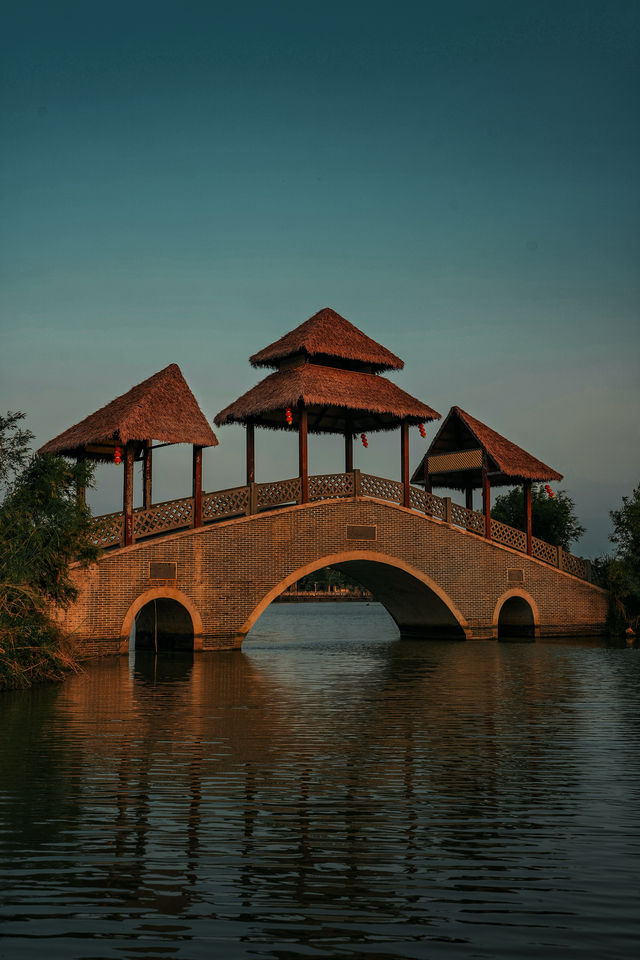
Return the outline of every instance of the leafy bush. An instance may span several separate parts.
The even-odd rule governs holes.
[[[92,466],[86,463],[71,464],[62,458],[49,455],[28,455],[28,446],[33,434],[18,427],[23,414],[8,413],[7,417],[0,417],[0,459],[3,463],[0,479],[5,495],[0,505],[0,687],[25,686],[37,680],[58,677],[75,664],[71,642],[63,637],[51,616],[52,605],[67,607],[78,595],[70,575],[70,566],[75,560],[86,566],[96,560],[100,550],[90,541],[91,515],[83,501],[78,498],[78,487],[92,485]]]

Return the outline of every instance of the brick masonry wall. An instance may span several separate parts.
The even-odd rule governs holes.
[[[174,597],[190,609],[197,636],[196,649],[237,648],[260,608],[306,571],[334,562],[366,558],[388,563],[389,578],[413,573],[429,586],[438,587],[468,639],[497,636],[496,607],[501,598],[513,591],[531,600],[537,615],[536,634],[542,636],[603,633],[607,603],[606,594],[598,588],[515,551],[488,542],[472,534],[392,504],[365,499],[327,501],[287,508],[208,526],[106,553],[92,569],[73,571],[80,595],[74,606],[58,615],[62,626],[84,640],[88,654],[125,652],[136,603],[140,606],[154,595]],[[150,578],[150,561],[170,561],[176,564],[176,577],[162,581]],[[355,539],[348,526],[375,528],[375,540]]]

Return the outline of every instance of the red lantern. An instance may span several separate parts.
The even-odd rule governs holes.
[[[423,438],[427,437],[426,436],[426,432],[425,427],[423,423],[419,423],[419,428],[420,436]]]
[[[553,499],[555,496],[554,492],[548,484],[545,484],[545,489],[549,497],[549,498]]]
[[[365,432],[360,435],[363,446],[363,447],[367,448],[368,446],[368,442]]]
[[[293,418],[292,411],[290,407],[287,407],[285,411],[285,415],[286,421],[289,426],[293,424]]]
[[[114,463],[117,465],[121,464],[122,456],[121,446],[116,446],[114,452]]]

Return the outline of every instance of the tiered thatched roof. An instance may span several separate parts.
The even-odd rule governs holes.
[[[290,358],[298,357],[331,366],[375,372],[392,369],[402,369],[404,365],[402,360],[365,334],[331,308],[324,308],[299,326],[251,357],[250,362],[255,367],[279,367]]]
[[[173,363],[134,387],[44,445],[39,452],[75,456],[84,455],[97,460],[108,460],[112,458],[115,445],[135,441],[158,440],[170,443],[185,443],[203,446],[216,446],[218,441],[177,365]]]
[[[454,405],[449,412],[412,478],[412,482],[420,484],[424,482],[425,459],[431,458],[429,469],[432,485],[464,490],[468,487],[480,487],[482,483],[481,467],[463,470],[452,469],[440,471],[437,465],[445,462],[434,458],[446,455],[457,455],[467,451],[470,461],[472,452],[481,451],[486,455],[488,472],[492,486],[514,485],[525,480],[538,481],[561,481],[562,475],[460,408]],[[431,469],[433,463],[435,470]]]
[[[285,409],[290,407],[296,425],[298,420],[298,403],[304,404],[308,413],[308,431],[314,433],[332,433],[369,431],[394,429],[404,417],[412,424],[439,418],[439,414],[386,379],[376,375],[306,363],[298,367],[277,371],[266,378],[217,415],[214,422],[218,426],[228,423],[254,421],[265,427],[276,429],[286,428]]]
[[[282,338],[251,357],[253,366],[272,366],[278,369],[219,413],[214,420],[217,426],[235,422],[245,423],[252,422],[271,429],[287,429],[285,410],[290,408],[295,426],[299,421],[299,406],[307,409],[307,430],[313,433],[343,433],[394,429],[404,420],[414,423],[439,419],[441,415],[378,374],[381,370],[403,368],[402,360],[363,333],[333,310],[325,308]]]

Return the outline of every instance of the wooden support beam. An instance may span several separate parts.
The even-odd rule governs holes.
[[[525,519],[526,541],[526,551],[528,555],[532,556],[532,485],[530,480],[524,482],[524,509]]]
[[[410,480],[409,457],[409,427],[408,422],[405,418],[401,424],[401,478],[403,485],[403,504],[406,508],[410,507]]]
[[[485,453],[483,453],[482,478],[482,488],[483,512],[485,519],[485,537],[491,540],[491,522],[490,499],[490,481],[487,468],[487,458]]]
[[[143,450],[143,508],[148,509],[152,506],[152,440],[148,439],[145,443]]]
[[[77,501],[83,505],[87,504],[86,503],[86,486],[78,484],[76,489]],[[84,463],[86,459],[86,455],[83,451],[82,453],[78,454],[77,459],[78,464]]]
[[[250,421],[245,424],[246,434],[246,483],[249,485],[255,482],[255,424]]]
[[[469,486],[465,491],[465,505],[467,510],[473,510],[473,488]]]
[[[299,445],[299,476],[301,479],[301,503],[307,503],[309,498],[308,491],[308,424],[306,407],[300,401],[299,408],[299,427],[298,431]]]
[[[351,429],[349,428],[344,432],[345,448],[345,472],[349,473],[353,471],[353,437]]]
[[[202,527],[202,446],[197,445],[193,445],[192,472],[192,495],[194,503],[193,524],[195,528]]]
[[[423,463],[423,468],[424,486],[426,492],[431,493],[432,489],[431,479],[428,468],[428,458],[425,456]]]
[[[125,444],[124,455],[123,498],[124,532],[124,546],[132,545],[134,539],[133,526],[133,488],[134,476],[133,472],[134,462],[134,445],[131,440]]]

